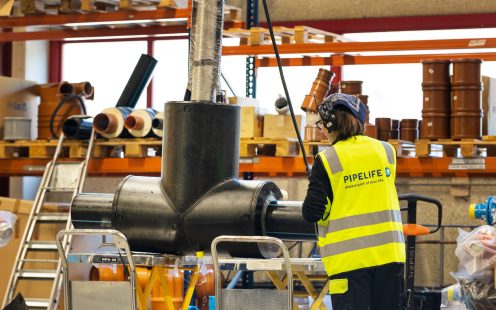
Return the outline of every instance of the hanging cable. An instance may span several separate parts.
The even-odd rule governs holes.
[[[54,110],[51,116],[49,124],[50,131],[52,135],[53,138],[56,139],[58,138],[57,134],[54,129],[54,121],[57,114],[60,109],[63,105],[65,103],[69,103],[72,99],[76,99],[80,105],[83,113],[85,115],[87,114],[85,105],[83,100],[81,96],[76,94],[71,94],[69,95],[64,95],[63,97]]]
[[[272,25],[266,0],[262,0],[265,14],[267,22],[272,43],[277,62],[281,80],[283,87],[288,103],[289,109],[300,147],[302,153],[306,171],[307,176],[311,175],[306,155],[306,152],[302,141],[301,136],[296,119],[286,83],[282,67],[282,65],[275,38]]]
[[[221,71],[221,76],[224,81],[229,89],[233,95],[234,96],[236,97],[236,95],[234,91],[228,81],[225,77],[223,73]]]

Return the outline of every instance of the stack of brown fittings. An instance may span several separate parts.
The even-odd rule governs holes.
[[[481,59],[457,59],[452,60],[453,66],[452,92],[451,109],[451,139],[481,139],[482,114],[481,97],[482,86],[481,79]]]
[[[377,129],[377,139],[378,139],[382,141],[387,141],[391,138],[392,122],[391,118],[376,118],[375,121],[375,125]]]
[[[326,95],[324,96],[327,97],[332,94],[337,93],[339,93],[340,86],[337,82],[336,84],[332,83],[330,86],[330,87]]]
[[[422,85],[423,93],[423,100],[422,119],[423,117],[422,137],[428,139],[450,138],[450,83],[449,70],[450,60],[423,60],[423,81]]]
[[[343,93],[357,96],[366,107],[366,117],[364,134],[370,137],[377,138],[377,129],[375,125],[369,123],[369,118],[370,110],[368,104],[368,96],[362,94],[362,89],[363,81],[340,81],[340,92]]]
[[[418,122],[418,137],[419,139],[423,139],[422,129],[423,123],[423,122],[424,121],[420,120]]]
[[[399,120],[393,119],[392,118],[391,124],[391,128],[390,139],[393,139],[398,140],[399,138]]]
[[[53,137],[50,128],[50,121],[56,109],[60,105],[53,119],[53,129],[55,134],[59,136],[61,132],[63,123],[70,116],[83,114],[83,110],[79,102],[75,96],[69,97],[71,95],[78,95],[83,99],[93,99],[94,95],[94,88],[89,82],[73,83],[64,82],[60,83],[55,83],[40,85],[38,85],[38,93],[41,99],[38,108],[38,139],[52,139]],[[60,102],[64,97],[68,99],[63,103]]]
[[[317,105],[321,103],[324,99],[330,88],[332,79],[335,75],[331,71],[320,68],[317,76],[308,95],[306,95],[303,103],[301,109],[306,112],[317,112]]]
[[[363,82],[361,81],[341,81],[340,84],[340,89],[341,93],[353,95],[361,95],[362,93],[362,86]]]
[[[413,142],[418,139],[418,135],[419,121],[416,119],[402,119],[400,123],[400,140]]]
[[[312,87],[310,93],[306,95],[303,103],[301,107],[306,113],[306,118],[307,124],[304,131],[306,141],[320,141],[327,140],[327,138],[321,130],[315,125],[319,118],[317,111],[317,106],[324,100],[326,96],[330,94],[331,88],[331,82],[335,74],[328,70],[320,68]]]

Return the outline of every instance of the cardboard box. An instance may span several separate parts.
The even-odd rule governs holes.
[[[264,116],[263,137],[276,139],[279,138],[296,138],[297,136],[293,124],[292,119],[290,115],[275,115],[267,114]],[[303,119],[302,115],[296,115],[297,122],[300,133],[301,134],[304,127]]]
[[[39,97],[36,95],[35,82],[0,76],[0,138],[3,139],[3,129],[4,117],[25,117],[31,119],[31,138],[37,138],[37,106],[39,102]]]
[[[240,132],[240,137],[245,138],[262,137],[263,131],[263,115],[267,112],[263,109],[259,108],[259,101],[253,98],[237,97],[229,97],[228,100],[229,104],[238,105],[241,107]]]
[[[484,76],[483,79],[482,105],[483,112],[482,133],[484,135],[496,135],[496,79]]]
[[[228,97],[228,101],[230,105],[231,104],[242,106],[259,106],[259,102],[258,100],[254,98],[238,97]]]
[[[33,201],[15,199],[0,197],[0,210],[13,212],[17,217],[13,237],[6,246],[0,248],[0,255],[2,263],[0,265],[0,300],[3,300],[10,276],[26,225],[33,205]],[[37,281],[30,281],[22,280],[19,284],[19,290],[24,297],[35,298],[49,298],[51,289],[52,281],[43,280]],[[58,231],[66,227],[64,224],[43,224],[40,229],[35,230],[33,235],[36,240],[55,240],[55,236]],[[28,257],[34,259],[48,259],[52,260],[59,258],[57,252],[31,252]],[[24,269],[43,269],[48,270],[57,268],[54,263],[26,263]],[[56,205],[45,205],[43,210],[54,211],[60,210]]]
[[[266,111],[256,106],[241,106],[241,117],[240,121],[241,125],[240,132],[240,137],[243,138],[262,137],[263,131],[263,118]]]

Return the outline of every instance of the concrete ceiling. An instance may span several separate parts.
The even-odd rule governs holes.
[[[462,14],[487,13],[496,12],[496,1],[492,0],[479,0],[475,1],[459,0],[376,0],[378,1],[367,0],[267,0],[272,21],[320,20],[360,18],[388,17],[441,15]],[[246,0],[228,0],[226,3],[243,8],[243,16],[246,8]],[[259,19],[261,22],[265,21],[262,4],[262,0],[259,0]]]

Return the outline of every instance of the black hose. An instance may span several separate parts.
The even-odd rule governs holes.
[[[306,155],[306,153],[301,137],[296,119],[291,101],[287,87],[283,72],[282,65],[275,38],[272,25],[266,0],[262,0],[268,27],[270,34],[273,47],[277,62],[282,84],[284,89],[285,95],[287,99],[290,112],[297,137],[303,157],[304,162],[307,176],[311,175]]]
[[[225,77],[223,73],[221,71],[221,76],[224,81],[229,89],[233,95],[233,96],[237,96],[236,95],[234,91],[230,85],[228,81]]]
[[[58,137],[54,130],[54,121],[55,117],[60,109],[64,103],[66,103],[75,98],[78,102],[80,105],[84,115],[88,114],[87,113],[85,105],[83,100],[81,96],[76,94],[71,94],[67,95],[64,95],[63,97],[54,110],[51,116],[49,124],[50,131],[54,139],[57,139]]]

